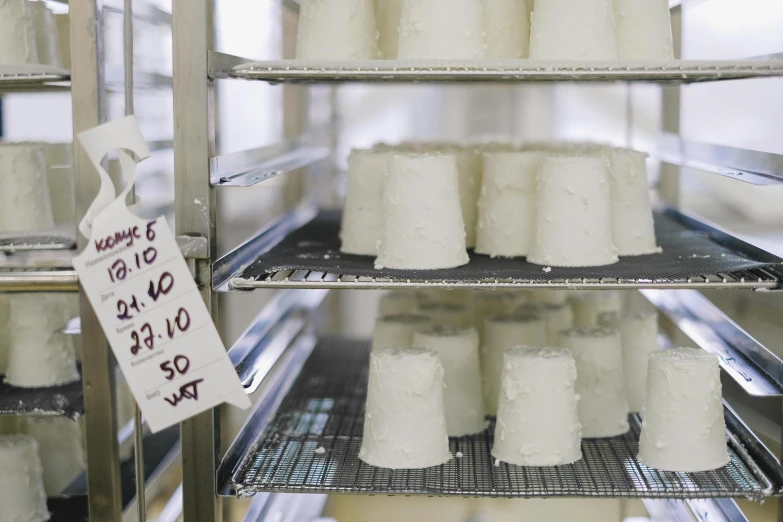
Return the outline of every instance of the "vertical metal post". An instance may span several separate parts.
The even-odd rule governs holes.
[[[83,291],[80,291],[80,311],[82,323],[84,401],[85,405],[85,429],[90,521],[95,522],[114,522],[120,519],[122,510],[119,466],[120,462],[115,411],[114,359],[92,308]],[[74,52],[71,74],[72,108],[74,135],[103,123],[106,117],[105,104],[102,13],[103,0],[71,0],[69,13],[71,48]],[[74,144],[74,165],[76,196],[77,223],[82,219],[99,189],[99,178],[82,147]],[[78,250],[84,249],[87,240],[78,235]]]
[[[679,135],[680,131],[681,105],[681,86],[663,86],[663,132],[671,133]],[[660,195],[667,204],[676,207],[680,206],[680,167],[666,164],[662,164],[659,186]],[[672,28],[674,40],[674,47],[675,57],[682,58],[682,35],[683,9],[681,4],[672,9]]]
[[[133,0],[124,0],[123,26],[124,52],[124,82],[125,116],[134,115],[134,69]],[[134,459],[137,517],[138,522],[146,522],[146,500],[145,477],[143,442],[143,416],[138,404],[134,404]]]
[[[217,299],[211,288],[211,260],[216,256],[215,217],[215,191],[209,185],[209,157],[215,153],[215,138],[212,115],[213,85],[208,80],[208,53],[213,41],[213,0],[174,0],[173,5],[173,37],[175,177],[176,204],[175,219],[177,235],[192,235],[206,238],[208,242],[210,259],[196,261],[195,266],[196,279],[202,296],[214,319],[217,320]],[[210,522],[222,520],[222,508],[220,499],[216,493],[216,469],[219,447],[218,409],[213,409],[181,423],[181,436],[183,479],[183,517],[188,522]]]

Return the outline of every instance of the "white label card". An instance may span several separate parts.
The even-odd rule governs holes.
[[[73,262],[82,285],[94,309],[122,370],[151,430],[156,432],[225,402],[247,409],[251,403],[241,384],[188,267],[164,218],[147,221],[132,215],[124,204],[127,188],[122,194],[91,219],[91,237],[88,245]],[[105,153],[119,148],[120,161],[129,187],[135,178],[135,161],[122,148],[132,149],[139,158],[147,157],[149,153],[132,146],[139,141],[119,134],[139,133],[135,120],[130,117],[91,130],[78,136],[97,168]]]

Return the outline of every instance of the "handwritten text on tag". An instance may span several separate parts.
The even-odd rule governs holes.
[[[122,195],[92,218],[89,246],[73,261],[82,285],[94,309],[136,400],[152,430],[157,431],[225,402],[244,408],[250,407],[250,402],[226,353],[225,349],[188,267],[164,218],[146,221],[129,213]],[[120,151],[124,171],[130,164],[127,153]],[[85,145],[92,159],[94,152],[99,161],[106,151],[92,151]]]

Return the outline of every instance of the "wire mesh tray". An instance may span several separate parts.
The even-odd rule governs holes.
[[[769,59],[729,61],[695,61],[691,60],[634,62],[622,61],[600,61],[494,60],[477,60],[358,61],[354,62],[291,60],[241,63],[226,71],[213,67],[212,76],[216,78],[228,77],[273,82],[396,82],[547,81],[631,81],[684,83],[782,76],[783,72],[783,60]]]
[[[67,250],[75,248],[76,244],[72,238],[53,236],[31,236],[24,237],[0,238],[0,252],[15,252],[30,251],[53,250]]]
[[[502,463],[495,467],[491,453],[494,425],[479,435],[450,439],[451,453],[464,455],[441,466],[420,470],[387,470],[363,464],[358,458],[362,437],[369,358],[369,343],[331,338],[320,341],[281,405],[274,419],[251,447],[232,474],[231,484],[235,494],[246,495],[269,491],[307,493],[420,494],[440,496],[533,497],[718,498],[742,497],[759,500],[773,493],[774,486],[729,431],[731,461],[725,468],[703,473],[671,473],[647,468],[636,459],[640,429],[640,417],[631,415],[631,430],[623,436],[607,439],[587,439],[582,442],[583,459],[575,464],[555,467],[520,467]],[[314,453],[320,447],[327,451],[323,454]]]
[[[470,253],[470,264],[459,268],[431,271],[375,269],[373,257],[348,255],[340,252],[340,211],[321,211],[310,221],[286,234],[274,229],[268,234],[276,239],[267,250],[254,256],[255,261],[238,270],[228,281],[229,288],[243,290],[274,287],[351,289],[366,288],[404,288],[428,286],[467,287],[522,287],[615,288],[732,288],[777,289],[783,276],[783,266],[780,259],[750,246],[720,231],[673,211],[656,213],[656,232],[663,254],[622,258],[618,264],[604,267],[570,268],[546,268],[518,259],[503,259]]]
[[[44,388],[21,388],[12,386],[0,381],[0,415],[55,415],[66,416],[74,419],[84,413],[84,402],[82,382],[78,381],[66,385]]]

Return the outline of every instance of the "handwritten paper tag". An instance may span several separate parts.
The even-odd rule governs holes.
[[[188,267],[164,218],[147,221],[132,215],[125,206],[125,198],[135,179],[135,160],[124,149],[130,150],[141,159],[148,157],[149,153],[133,116],[95,128],[79,135],[79,139],[104,180],[111,181],[99,162],[109,151],[117,149],[127,185],[122,194],[110,203],[95,203],[104,207],[84,222],[82,228],[91,232],[89,244],[74,261],[74,266],[136,400],[153,433],[225,402],[244,408],[251,406]]]

